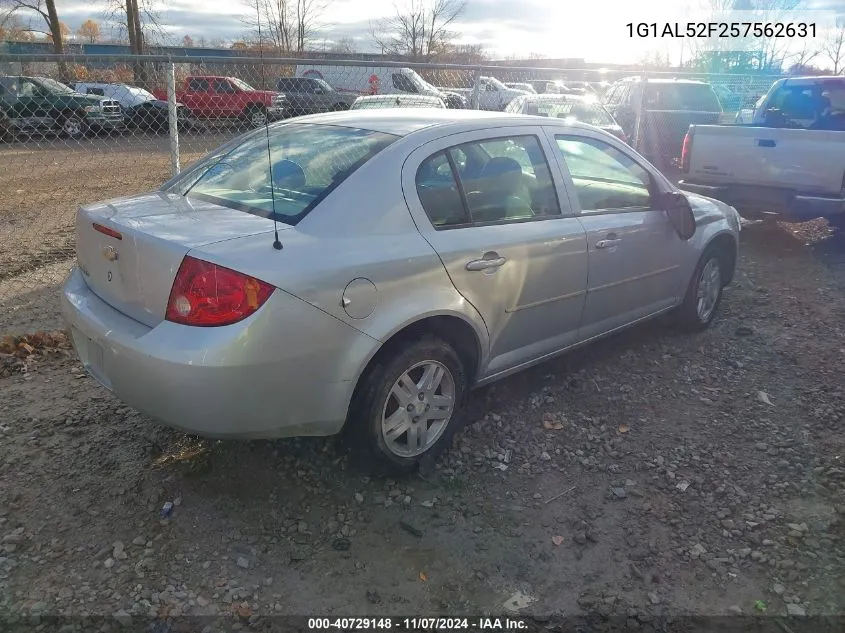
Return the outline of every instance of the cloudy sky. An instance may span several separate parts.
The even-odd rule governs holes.
[[[664,38],[629,37],[627,23],[659,23],[705,19],[712,11],[712,0],[652,0],[648,2],[624,0],[598,0],[571,2],[559,0],[467,0],[465,13],[455,28],[464,43],[480,43],[496,56],[527,56],[532,53],[554,58],[582,58],[593,62],[626,63],[639,61],[644,55],[655,52],[667,55],[675,62],[682,53],[678,41]],[[238,0],[169,0],[158,7],[163,22],[171,35],[178,39],[187,34],[196,40],[200,37],[234,40],[244,33],[242,18],[246,10]],[[392,14],[406,0],[329,0],[329,5],[321,17],[321,36],[328,41],[347,37],[355,38],[358,50],[374,50],[370,34],[370,22]],[[60,16],[73,30],[87,18],[103,21],[104,0],[56,0]],[[845,0],[804,0],[802,8],[815,12],[791,15],[784,19],[829,21],[835,12],[845,17]]]

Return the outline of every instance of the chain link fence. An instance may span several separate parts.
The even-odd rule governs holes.
[[[0,332],[59,326],[58,289],[74,261],[74,214],[81,204],[156,189],[164,180],[231,138],[269,122],[315,113],[348,109],[420,107],[493,110],[578,119],[607,129],[635,147],[661,168],[670,171],[680,151],[683,136],[690,123],[734,123],[742,108],[750,108],[778,77],[767,76],[637,73],[493,66],[484,67],[339,60],[171,57],[0,55],[0,190],[4,192],[0,220]],[[709,85],[689,85],[688,79]]]

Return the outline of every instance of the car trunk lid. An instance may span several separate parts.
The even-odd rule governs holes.
[[[272,231],[272,220],[210,203],[163,192],[156,192],[104,202],[82,208],[78,213],[76,229],[78,263],[88,285],[94,293],[117,310],[152,328],[163,320],[172,284],[183,258],[191,249],[234,238]]]

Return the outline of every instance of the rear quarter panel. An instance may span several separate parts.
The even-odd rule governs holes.
[[[404,327],[429,316],[453,316],[461,319],[472,327],[483,351],[487,349],[487,334],[480,316],[453,286],[438,256],[417,230],[402,193],[400,177],[405,150],[391,146],[348,178],[294,228],[281,232],[282,251],[272,249],[272,233],[250,236],[199,248],[200,256],[220,264],[238,269],[271,283],[379,341],[385,341]],[[344,292],[350,282],[361,279],[370,281],[375,289],[366,296],[352,296],[353,310],[372,303],[372,313],[362,318],[353,318],[343,305]]]

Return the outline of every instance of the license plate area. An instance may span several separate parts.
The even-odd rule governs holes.
[[[74,328],[72,332],[74,343],[83,366],[100,384],[110,390],[112,389],[111,384],[106,375],[105,348],[100,343],[85,335],[80,331]]]

